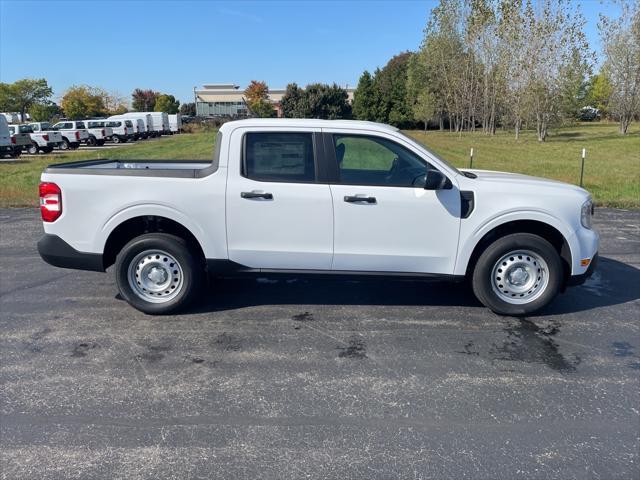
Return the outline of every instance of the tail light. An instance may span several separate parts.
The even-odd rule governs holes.
[[[80,133],[81,132],[77,131],[75,133],[75,138],[78,140],[80,140]]]
[[[17,142],[16,137],[11,137],[11,142],[12,144],[16,144]]]
[[[45,182],[41,182],[39,186],[40,208],[42,219],[45,222],[54,222],[62,213],[62,205],[61,190],[55,183]]]
[[[49,141],[49,136],[48,134],[44,134],[43,137],[43,138],[45,141]]]

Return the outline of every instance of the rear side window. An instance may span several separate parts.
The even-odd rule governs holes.
[[[76,128],[81,129],[85,129],[86,127],[84,122],[76,122]]]
[[[316,178],[313,140],[312,133],[255,132],[246,134],[244,151],[243,174],[247,178],[259,181],[284,182],[315,182]]]
[[[106,126],[111,127],[119,127],[121,126],[121,122],[119,121],[111,121],[106,123]]]
[[[133,127],[133,124],[131,120],[125,120],[125,125],[128,127]]]
[[[89,121],[88,123],[87,121],[88,128],[99,128],[103,125],[101,125],[102,122]]]

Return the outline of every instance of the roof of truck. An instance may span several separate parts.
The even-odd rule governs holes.
[[[225,123],[221,128],[225,129],[230,128],[247,126],[250,127],[297,127],[328,128],[363,129],[374,130],[399,131],[396,127],[385,124],[367,121],[349,120],[327,120],[315,119],[273,118],[252,118],[250,119],[238,120]]]

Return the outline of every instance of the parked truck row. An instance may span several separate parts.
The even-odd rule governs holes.
[[[108,142],[116,144],[147,139],[181,132],[182,121],[179,114],[170,115],[163,112],[129,112],[104,118],[96,118],[80,120],[62,120],[54,124],[47,122],[9,123],[8,118],[15,122],[14,114],[0,114],[0,157],[7,157],[18,158],[24,151],[30,154],[45,153],[50,153],[56,148],[62,150],[75,150],[82,145],[93,146],[101,146]]]

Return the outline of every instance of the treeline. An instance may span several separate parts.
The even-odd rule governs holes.
[[[134,111],[161,111],[171,114],[180,112],[184,114],[195,115],[195,104],[191,103],[182,105],[173,95],[165,94],[149,89],[136,89],[132,92],[130,105],[125,97],[116,92],[110,92],[102,88],[85,85],[73,86],[67,89],[61,96],[58,104],[52,100],[53,92],[46,79],[22,79],[12,83],[0,83],[0,112],[19,112],[22,119],[28,113],[34,121],[46,121],[57,118],[79,119],[93,117],[114,115],[127,112],[130,108]]]
[[[573,2],[565,0],[442,0],[431,12],[419,51],[401,53],[372,74],[366,71],[361,76],[354,96],[353,113],[355,118],[388,123],[404,128],[432,125],[453,131],[480,130],[491,135],[499,128],[513,128],[516,138],[524,126],[535,128],[539,141],[545,141],[550,126],[577,119],[583,107],[594,106],[602,114],[619,121],[621,133],[626,133],[631,120],[640,113],[640,2],[619,2],[623,14],[614,19],[603,16],[599,25],[603,47],[602,67],[598,75],[590,76],[596,59],[590,50],[584,32],[585,21]]]

